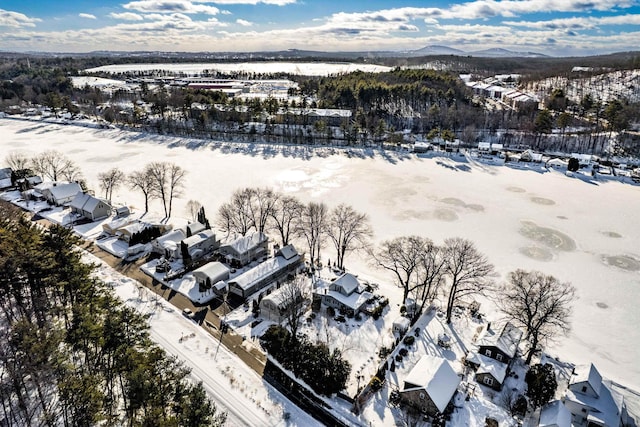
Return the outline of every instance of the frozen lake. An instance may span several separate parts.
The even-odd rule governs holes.
[[[550,353],[575,363],[595,362],[602,375],[640,390],[640,311],[637,307],[640,300],[640,229],[637,218],[640,211],[640,187],[617,182],[590,183],[555,172],[524,170],[477,164],[458,157],[419,158],[414,155],[351,150],[347,156],[342,150],[322,149],[313,151],[300,147],[219,143],[111,130],[106,130],[6,119],[0,119],[0,163],[9,152],[19,150],[31,155],[51,148],[62,152],[79,164],[91,188],[97,189],[97,174],[116,165],[126,173],[140,169],[150,161],[161,160],[179,163],[188,171],[185,195],[174,206],[174,214],[185,216],[185,203],[193,198],[204,205],[210,218],[238,187],[267,186],[296,195],[303,201],[325,201],[330,208],[344,201],[370,216],[377,241],[415,233],[441,243],[444,238],[458,236],[471,239],[496,267],[502,279],[515,268],[536,269],[573,283],[579,296],[574,306],[573,331],[567,339],[550,349]],[[366,266],[366,261],[353,256],[345,262],[348,268],[387,280],[380,272]],[[142,208],[143,198],[122,187],[114,195],[115,200]],[[321,257],[334,258],[334,252],[328,246]],[[153,200],[151,208],[160,211],[160,203]]]

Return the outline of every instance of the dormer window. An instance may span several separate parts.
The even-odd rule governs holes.
[[[501,361],[503,360],[503,356],[501,354],[497,354],[496,359],[496,360]]]
[[[485,355],[490,357],[491,355],[491,351],[490,349],[486,349],[485,351]]]

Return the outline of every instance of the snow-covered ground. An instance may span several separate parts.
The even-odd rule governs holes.
[[[320,424],[301,410],[263,380],[252,370],[241,362],[200,327],[177,311],[172,305],[145,288],[137,282],[118,273],[93,255],[85,253],[86,261],[99,265],[95,274],[99,279],[112,286],[117,296],[130,306],[147,315],[152,339],[170,354],[176,356],[191,369],[194,380],[202,382],[209,395],[219,404],[218,409],[228,411],[228,426],[315,426]]]
[[[593,181],[567,177],[561,172],[539,169],[517,170],[509,167],[478,164],[460,156],[419,157],[404,153],[386,153],[356,149],[319,148],[314,150],[297,146],[224,143],[137,133],[6,119],[0,119],[0,154],[19,150],[31,155],[49,149],[61,151],[80,165],[90,187],[97,189],[97,174],[116,165],[126,173],[141,169],[147,162],[159,160],[180,163],[188,172],[184,196],[173,204],[175,215],[186,215],[185,203],[193,198],[204,205],[210,218],[238,187],[267,186],[297,196],[303,201],[323,201],[331,207],[343,202],[370,216],[377,242],[401,235],[420,234],[441,243],[444,238],[458,236],[471,239],[496,267],[501,280],[515,268],[536,269],[573,283],[578,291],[570,336],[548,350],[564,359],[579,364],[594,362],[605,377],[640,390],[640,330],[637,326],[640,321],[640,250],[637,246],[640,233],[636,217],[640,207],[640,187],[613,181]],[[392,278],[372,267],[361,256],[353,255],[346,260],[348,270],[367,276],[391,289]],[[142,195],[121,187],[113,194],[120,202],[140,208],[144,205]],[[322,260],[335,257],[334,251],[328,247],[322,253]],[[152,201],[151,210],[160,210],[159,201]],[[497,318],[487,305],[480,310]],[[390,294],[392,305],[399,297]]]
[[[191,75],[200,75],[204,70],[226,73],[260,73],[264,74],[285,73],[297,75],[320,76],[326,76],[334,74],[341,74],[353,72],[358,70],[366,72],[383,72],[390,71],[392,67],[372,64],[342,63],[327,63],[279,62],[241,62],[237,63],[182,63],[132,64],[107,65],[84,70],[90,72],[122,73],[136,71],[149,71],[160,70]]]

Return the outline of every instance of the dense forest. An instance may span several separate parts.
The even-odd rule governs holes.
[[[189,379],[189,370],[150,341],[146,320],[132,309],[125,307],[105,284],[92,277],[93,266],[82,262],[82,253],[77,248],[78,240],[70,229],[55,225],[45,229],[32,222],[13,206],[3,201],[0,205],[0,358],[2,368],[0,372],[0,425],[7,426],[197,426],[221,426],[227,417],[209,399],[201,383],[195,384]]]

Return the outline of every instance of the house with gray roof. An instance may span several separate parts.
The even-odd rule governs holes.
[[[70,203],[79,192],[82,192],[80,185],[74,182],[45,182],[35,186],[35,189],[40,192],[47,202],[56,206],[61,206]]]
[[[361,311],[369,299],[373,298],[372,294],[364,290],[365,288],[359,281],[357,277],[350,273],[344,273],[331,282],[320,280],[316,283],[314,291],[314,301],[320,300],[321,304],[347,314],[351,315],[355,315]]]
[[[91,221],[107,218],[111,213],[111,206],[107,201],[95,197],[89,194],[80,192],[76,194],[76,195],[69,205],[72,211],[73,212]]]

